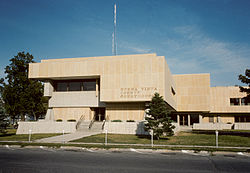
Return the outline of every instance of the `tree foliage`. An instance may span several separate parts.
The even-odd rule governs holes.
[[[19,116],[21,116],[22,121],[24,119],[24,115],[28,114],[34,116],[35,119],[45,112],[42,101],[43,91],[43,87],[42,83],[36,80],[32,80],[28,78],[28,67],[29,63],[33,63],[33,57],[30,53],[19,52],[14,58],[10,59],[10,64],[5,67],[5,75],[6,73],[5,81],[1,78],[2,98],[4,102],[5,111],[10,115],[13,120]]]
[[[6,129],[9,123],[8,122],[6,112],[5,114],[5,109],[4,108],[2,99],[0,97],[0,133],[5,133],[6,131]]]
[[[149,108],[147,112],[146,111],[147,115],[145,119],[147,120],[147,123],[145,123],[145,130],[149,132],[153,129],[153,133],[156,138],[159,139],[160,136],[164,134],[169,136],[173,135],[173,130],[175,127],[175,126],[171,124],[170,114],[167,109],[167,105],[162,97],[162,96],[159,95],[159,93],[155,93],[150,103],[149,104]]]
[[[240,90],[240,92],[246,92],[247,96],[244,98],[248,99],[249,102],[250,100],[250,69],[246,69],[245,72],[245,76],[241,74],[240,74],[238,79],[242,82],[242,83],[247,84],[248,87],[245,87],[239,86]]]

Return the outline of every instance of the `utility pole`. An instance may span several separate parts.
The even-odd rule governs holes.
[[[112,34],[112,52],[115,57],[117,55],[117,51],[116,38],[116,4],[114,4],[114,30]]]

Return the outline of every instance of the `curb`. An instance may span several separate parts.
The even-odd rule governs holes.
[[[40,147],[47,148],[58,148],[68,150],[82,150],[84,146],[67,146],[67,144],[70,145],[84,145],[89,146],[91,147],[86,147],[96,150],[108,150],[113,151],[111,150],[128,151],[134,147],[151,147],[151,145],[145,144],[126,144],[108,143],[108,145],[104,145],[104,143],[77,143],[71,142],[65,143],[65,145],[61,143],[40,143],[23,141],[0,141],[0,148],[1,147],[5,147],[7,146],[13,148],[42,148]],[[235,153],[236,152],[240,152],[240,150],[244,151],[249,154],[250,148],[250,147],[225,147],[205,146],[199,146],[179,145],[154,145],[154,147],[167,147],[166,149],[156,148],[138,148],[135,150],[140,151],[152,151],[157,152],[168,151],[180,151],[184,152],[187,151],[195,153],[202,153],[203,151],[204,155],[207,152],[231,152]],[[239,150],[237,151],[216,151],[216,149],[235,150]],[[109,148],[100,148],[96,146],[100,146],[111,147]],[[56,144],[54,145],[60,144],[58,145],[62,144],[62,146],[53,146],[53,144]],[[208,149],[215,149],[215,151],[211,151]],[[117,146],[122,146],[125,148],[120,148]],[[28,144],[27,146],[23,145],[21,144]],[[49,146],[49,144],[52,144],[52,146]],[[95,146],[92,145],[97,145]]]
[[[82,152],[80,151],[96,152],[100,151],[119,152],[133,152],[143,154],[151,154],[155,153],[162,154],[166,153],[173,154],[179,153],[186,154],[194,155],[199,156],[212,156],[221,155],[234,157],[237,155],[246,157],[250,157],[250,153],[245,152],[241,152],[221,151],[216,151],[210,152],[212,151],[207,151],[183,150],[160,149],[143,149],[123,148],[112,148],[108,149],[98,148],[88,148],[69,146],[62,146],[59,148],[50,147],[46,146],[27,146],[23,147],[20,145],[10,145],[12,146],[6,145],[0,145],[0,148],[6,148],[11,150],[20,148],[29,149],[40,149],[48,151],[52,151],[51,149],[66,151],[75,151]]]

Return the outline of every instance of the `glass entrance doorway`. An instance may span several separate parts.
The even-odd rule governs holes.
[[[95,121],[101,121],[105,120],[105,108],[94,108],[94,111]]]
[[[186,115],[180,115],[180,125],[185,126],[189,125],[188,124],[188,116]]]

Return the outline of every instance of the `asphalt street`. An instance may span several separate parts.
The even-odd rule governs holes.
[[[0,173],[11,172],[26,172],[24,173],[35,172],[73,172],[96,173],[109,173],[114,172],[125,173],[144,172],[142,173],[179,172],[190,172],[194,173],[197,172],[201,173],[206,172],[250,172],[250,158],[249,156],[233,154],[221,154],[212,156],[208,154],[182,153],[180,152],[144,152],[135,150],[127,151],[120,151],[94,150],[84,149],[79,151],[71,150],[64,150],[44,148],[33,149],[17,148],[0,148]]]

